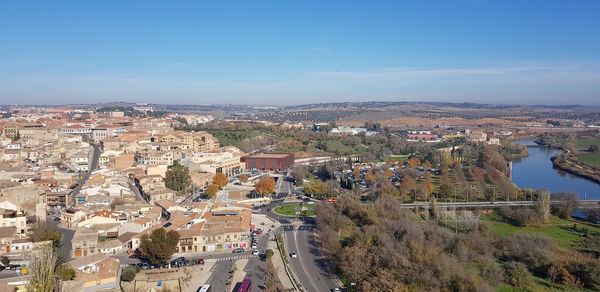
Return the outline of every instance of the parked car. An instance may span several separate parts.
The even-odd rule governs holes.
[[[242,248],[237,248],[232,251],[234,253],[243,253],[244,251],[244,249]]]
[[[189,261],[183,257],[178,257],[170,262],[171,266],[179,267],[188,265],[189,263]]]

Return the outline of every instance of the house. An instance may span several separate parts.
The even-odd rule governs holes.
[[[16,233],[24,235],[28,232],[27,219],[25,214],[23,211],[9,210],[3,210],[0,214],[0,227],[11,227],[11,226],[16,228]]]
[[[118,259],[114,259],[102,254],[99,253],[82,257],[65,263],[76,270],[76,281],[82,282],[84,289],[92,289],[98,286],[102,285],[102,289],[118,289],[118,276],[120,267],[120,263]]]
[[[85,228],[79,228],[76,229],[75,233],[71,242],[72,246],[72,257],[83,257],[94,254],[98,253],[98,235],[95,231]]]

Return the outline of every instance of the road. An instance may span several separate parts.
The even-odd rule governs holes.
[[[99,159],[102,150],[98,144],[90,144],[91,150],[91,159],[88,166],[89,171],[81,174],[77,185],[71,193],[71,199],[72,201],[71,206],[77,206],[76,198],[80,191],[82,187],[89,178],[92,171],[98,167]]]
[[[282,202],[274,203],[268,206],[265,214],[272,219],[280,222],[284,226],[276,232],[282,232],[284,236],[286,250],[292,272],[300,283],[304,291],[331,291],[332,288],[338,287],[335,274],[331,272],[333,268],[322,255],[320,252],[320,247],[316,237],[315,219],[310,217],[301,217],[298,220],[292,217],[278,215],[273,212],[274,208],[281,205],[296,204],[300,201]],[[298,258],[292,258],[288,256],[292,253],[296,253]]]
[[[296,253],[298,257],[294,258],[289,257],[290,266],[294,275],[295,275],[305,291],[329,291],[338,286],[335,280],[335,274],[331,272],[334,269],[321,253],[315,232],[315,226],[311,224],[304,224],[299,226],[289,226],[284,229],[284,235],[287,253]]]

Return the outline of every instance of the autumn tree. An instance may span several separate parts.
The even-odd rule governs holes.
[[[386,180],[391,178],[394,175],[393,171],[389,170],[391,169],[386,169],[384,172],[384,177]]]
[[[244,183],[248,182],[248,178],[249,179],[247,175],[243,174],[238,177],[238,178],[241,183]]]
[[[415,190],[416,185],[416,181],[415,180],[412,176],[406,175],[402,178],[401,187],[401,189],[404,194],[409,193],[414,190]]]
[[[255,189],[256,193],[264,196],[267,195],[274,193],[276,190],[276,183],[274,179],[272,177],[268,176],[263,176],[255,185]]]
[[[228,181],[226,175],[222,173],[216,173],[213,177],[213,183],[221,188],[223,188],[227,186]]]
[[[191,179],[188,167],[182,165],[176,162],[169,167],[166,173],[165,182],[165,186],[170,189],[179,193],[186,191],[191,185]]]
[[[303,191],[306,195],[313,197],[318,197],[327,195],[326,194],[327,188],[328,188],[326,183],[320,180],[312,180],[304,184]]]
[[[366,173],[365,177],[365,181],[368,186],[372,186],[373,185],[377,182],[377,178],[374,172],[370,171]]]
[[[212,184],[208,186],[205,191],[206,194],[211,197],[214,197],[219,190],[220,188],[219,186],[215,184]]]
[[[149,235],[144,233],[141,238],[140,249],[145,256],[153,263],[161,265],[165,264],[177,250],[178,241],[180,236],[178,232],[174,230],[167,231],[163,228],[159,228],[152,231]]]
[[[558,192],[556,193],[552,193],[551,197],[553,201],[558,201],[552,205],[552,213],[564,219],[570,218],[572,214],[579,206],[579,202],[575,193],[569,192]]]
[[[433,184],[431,180],[431,173],[427,172],[424,175],[422,184],[422,188],[423,194],[425,198],[428,198],[429,196],[433,191]]]
[[[412,159],[408,159],[407,164],[409,168],[414,168],[418,167],[421,163],[421,161],[417,158],[410,158]]]
[[[425,160],[422,164],[423,168],[427,170],[431,169],[432,168],[432,164],[428,161],[430,160]]]

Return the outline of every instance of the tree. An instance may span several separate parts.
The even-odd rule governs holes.
[[[3,266],[8,266],[10,263],[10,259],[6,256],[1,256],[0,259],[0,264],[1,262]]]
[[[265,256],[267,260],[270,260],[274,254],[273,250],[269,249],[268,248],[265,252]]]
[[[307,175],[307,169],[303,166],[297,166],[293,169],[292,174],[292,176],[294,180],[295,184],[299,186],[303,184],[303,182]]]
[[[178,232],[174,230],[167,231],[163,228],[159,228],[152,231],[150,235],[146,234],[142,235],[141,240],[140,249],[145,256],[153,263],[161,265],[165,264],[176,251],[179,238]]]
[[[134,280],[137,273],[139,272],[139,268],[136,266],[128,266],[124,268],[123,269],[121,276],[121,280],[125,281],[126,282],[130,282]]]
[[[213,183],[221,188],[223,188],[227,186],[228,182],[227,177],[222,173],[216,173],[213,177]]]
[[[312,180],[304,184],[303,192],[307,195],[313,197],[323,196],[326,195],[327,188],[327,184],[324,182],[320,180]]]
[[[452,186],[447,180],[443,180],[439,188],[439,196],[443,198],[448,198],[452,196]]]
[[[69,281],[74,279],[76,275],[76,274],[75,270],[71,267],[63,264],[56,267],[56,274],[58,278],[59,279],[63,281]]]
[[[551,211],[550,198],[550,194],[544,191],[539,194],[536,204],[536,208],[540,216],[544,223],[548,222],[550,215]]]
[[[423,178],[423,193],[426,198],[430,197],[429,196],[433,191],[433,185],[431,181],[431,174],[432,173],[426,172]]]
[[[570,218],[573,212],[578,208],[579,202],[575,193],[569,192],[558,192],[552,194],[551,197],[553,201],[560,201],[557,203],[553,204],[552,209],[552,213],[564,219]]]
[[[53,292],[55,288],[55,276],[54,272],[58,259],[58,254],[52,246],[48,245],[43,245],[31,261],[29,268],[30,277],[27,291],[46,292]]]
[[[365,176],[365,181],[368,186],[372,186],[373,185],[377,182],[377,178],[374,172],[370,171],[371,172],[367,172]]]
[[[211,197],[214,197],[219,190],[220,189],[218,185],[214,184],[212,184],[208,186],[205,191],[206,194]]]
[[[38,225],[38,227],[33,230],[32,237],[32,242],[40,242],[49,240],[53,242],[53,247],[56,249],[60,248],[61,245],[62,235],[57,228],[56,225],[47,222]]]
[[[505,264],[505,278],[507,283],[517,288],[525,289],[529,289],[533,286],[534,282],[533,276],[531,274],[523,263],[512,261]]]
[[[416,182],[414,178],[413,177],[409,175],[405,175],[402,179],[401,186],[402,192],[406,194],[407,193],[409,193],[414,190],[416,186]]]
[[[181,193],[187,190],[191,185],[191,179],[188,167],[182,165],[176,162],[170,166],[166,173],[165,182],[165,186],[170,189]]]
[[[416,158],[410,158],[412,159],[408,159],[407,164],[409,168],[415,168],[421,164],[420,160]]]
[[[243,174],[238,177],[238,178],[241,183],[244,183],[248,182],[248,178],[249,179],[247,175]]]
[[[264,196],[267,195],[274,193],[276,190],[276,183],[274,179],[272,177],[268,176],[263,176],[255,185],[255,189],[256,193]]]

